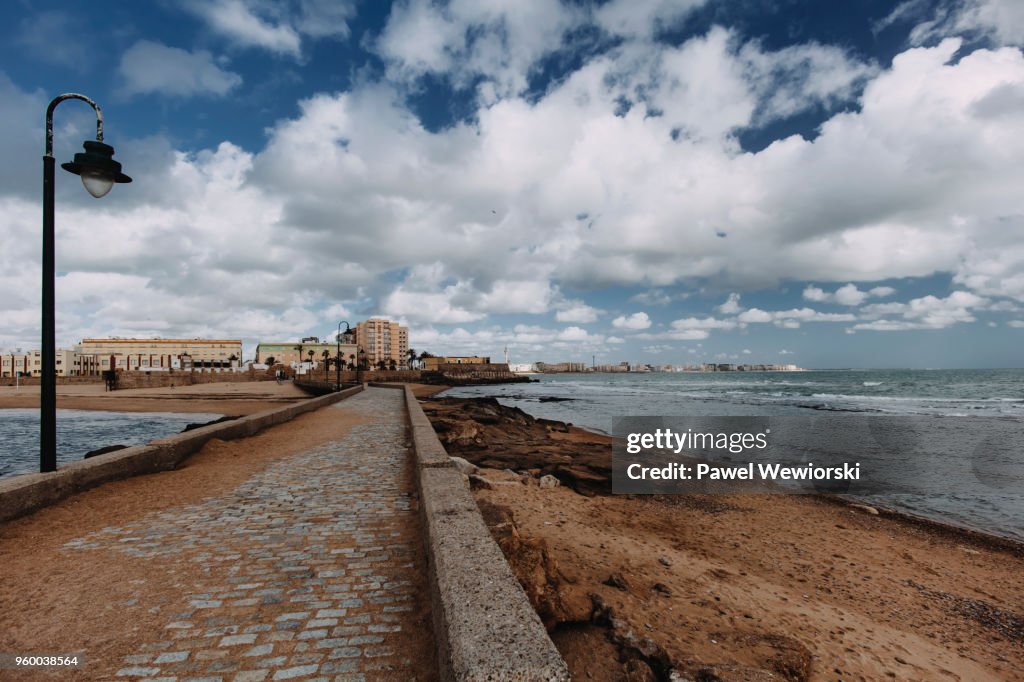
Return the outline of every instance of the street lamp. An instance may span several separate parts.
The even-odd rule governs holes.
[[[345,334],[349,334],[351,331],[351,327],[347,321],[340,321],[338,325],[338,330],[336,338],[336,389],[340,391],[341,354],[340,356],[340,340],[342,335],[341,326],[343,323],[346,328]]]
[[[103,121],[101,108],[87,96],[74,93],[67,93],[54,98],[48,105],[45,122],[45,142],[43,190],[42,299],[42,367],[40,405],[40,472],[56,471],[56,394],[55,341],[55,240],[54,213],[55,161],[53,155],[53,114],[57,105],[68,99],[78,99],[90,105],[96,113],[96,141],[88,140],[83,143],[85,151],[75,154],[72,162],[62,164],[62,168],[72,173],[79,175],[85,188],[93,197],[100,198],[106,195],[115,183],[130,183],[132,179],[121,172],[121,164],[113,160],[114,148],[103,143]]]

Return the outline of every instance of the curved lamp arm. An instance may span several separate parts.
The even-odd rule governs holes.
[[[45,156],[52,157],[53,137],[53,114],[57,105],[66,100],[71,99],[77,99],[85,102],[93,108],[96,114],[97,123],[96,134],[96,141],[103,142],[103,118],[101,108],[91,99],[84,95],[76,93],[67,93],[57,96],[49,103],[46,113],[46,127]]]

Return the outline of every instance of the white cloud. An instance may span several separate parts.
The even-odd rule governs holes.
[[[973,34],[987,36],[999,44],[1008,45],[1020,45],[1024,40],[1024,6],[1017,0],[956,0],[939,6],[933,17],[916,25],[910,35],[911,43],[919,45],[936,38],[951,35]],[[916,9],[910,1],[897,8],[909,12]]]
[[[580,301],[567,301],[561,309],[556,312],[555,318],[557,322],[576,323],[580,323],[585,324],[595,322],[600,315],[601,311]]]
[[[730,319],[726,320],[722,320],[710,317],[700,318],[691,317],[674,320],[669,327],[674,330],[679,330],[702,329],[706,330],[711,329],[734,329],[737,325],[737,321]]]
[[[742,307],[739,305],[740,295],[737,293],[730,293],[727,299],[724,303],[717,307],[717,310],[723,314],[735,314],[741,311]]]
[[[868,319],[886,316],[897,316],[902,319],[876,319],[854,325],[853,330],[899,331],[913,329],[942,329],[958,323],[966,323],[976,321],[971,310],[985,307],[989,303],[987,299],[965,291],[955,291],[945,298],[940,298],[930,295],[914,299],[906,303],[890,303],[865,306],[862,312]]]
[[[595,16],[596,23],[604,30],[614,35],[630,38],[649,38],[656,30],[669,29],[692,12],[705,4],[707,0],[614,0],[598,7]]]
[[[1024,320],[1012,320],[1007,322],[1007,326],[1014,328],[1024,328]]]
[[[757,324],[772,323],[785,328],[798,328],[801,322],[847,322],[857,320],[856,316],[851,314],[823,313],[809,308],[805,308],[775,311],[766,311],[756,308],[752,308],[739,314],[736,318],[739,322]]]
[[[751,308],[741,313],[737,318],[740,322],[747,323],[766,323],[771,322],[775,319],[772,313],[756,308]]]
[[[211,29],[227,37],[241,46],[263,48],[274,52],[298,56],[300,49],[301,39],[297,32],[289,25],[282,23],[275,23],[257,15],[252,7],[242,0],[208,0],[199,2],[189,2],[186,6],[204,20]]]
[[[485,101],[493,101],[494,97],[518,94],[526,88],[528,74],[538,60],[561,46],[563,35],[580,21],[581,12],[557,0],[524,0],[514,3],[482,3],[471,0],[453,0],[443,5],[427,0],[407,0],[393,5],[386,25],[376,43],[376,50],[387,63],[390,78],[410,82],[428,73],[447,73],[464,87],[480,76],[487,79],[481,91]]]
[[[348,39],[350,32],[349,22],[356,14],[356,5],[350,0],[289,0],[285,2],[268,3],[257,0],[189,0],[183,5],[186,9],[201,18],[212,31],[225,37],[240,47],[260,48],[275,53],[296,57],[300,55],[303,35],[314,39],[329,38]]]
[[[118,71],[124,82],[122,91],[129,95],[151,93],[185,97],[204,94],[224,95],[242,83],[242,78],[238,74],[221,69],[215,62],[212,55],[205,51],[192,52],[141,39],[123,53]]]
[[[648,315],[644,312],[638,312],[628,316],[620,316],[615,318],[612,322],[613,327],[618,329],[633,330],[641,330],[649,328],[652,323]]]
[[[848,283],[831,294],[820,288],[812,285],[807,286],[803,292],[803,298],[816,302],[830,302],[853,307],[861,305],[870,297],[886,297],[896,292],[894,288],[883,286],[875,287],[867,291],[862,291],[854,284]]]

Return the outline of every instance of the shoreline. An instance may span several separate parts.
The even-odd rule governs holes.
[[[978,526],[963,520],[931,516],[926,513],[874,501],[861,499],[850,495],[818,493],[799,493],[803,495],[819,496],[823,499],[841,500],[841,504],[849,504],[869,506],[889,516],[903,518],[909,523],[921,525],[934,524],[936,532],[970,534],[976,535],[991,543],[1004,544],[1015,547],[1015,552],[1024,552],[1024,536],[1013,535],[1011,531],[1004,531]],[[569,429],[583,433],[612,439],[613,435],[597,427],[569,422],[559,422],[551,418],[538,416],[531,413],[526,409],[502,404],[504,407],[521,410],[539,421],[568,424]],[[439,395],[438,397],[454,400],[471,401],[482,398],[482,396],[462,397]],[[492,399],[500,401],[504,396],[497,396]],[[445,387],[442,392],[452,388],[459,387]]]
[[[535,417],[489,399],[436,398],[423,406],[449,453],[480,466],[470,485],[494,535],[576,677],[599,680],[622,679],[625,669],[649,671],[655,677],[668,666],[697,678],[730,680],[767,679],[769,674],[789,680],[906,678],[1024,679],[1017,662],[1024,659],[1024,584],[1024,542],[831,495],[613,496],[607,483],[611,464],[594,459],[601,447],[610,461],[609,438]],[[547,474],[557,478],[560,485],[540,487]]]
[[[126,389],[108,392],[102,384],[61,385],[57,387],[57,409],[95,410],[119,412],[138,412],[215,413],[230,416],[243,416],[274,407],[298,402],[311,397],[290,382],[226,382],[167,388]],[[39,408],[39,386],[19,387],[0,387],[0,408]]]

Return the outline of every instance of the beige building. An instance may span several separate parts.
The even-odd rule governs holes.
[[[447,364],[490,364],[490,357],[480,356],[445,356],[443,357],[427,357],[422,359],[422,365],[424,370],[435,371],[442,365]]]
[[[111,338],[107,339],[83,339],[76,350],[80,353],[95,355],[100,359],[101,369],[115,369],[129,371],[141,371],[179,369],[229,368],[240,364],[242,357],[242,341],[217,339],[131,339]]]
[[[336,343],[306,340],[302,342],[270,343],[259,343],[256,350],[256,363],[281,364],[288,366],[310,361],[309,352],[313,351],[313,362],[318,366],[324,361],[324,351],[332,361],[336,354],[338,347]],[[355,363],[357,347],[354,343],[344,343],[340,343],[340,351],[346,367],[349,362]]]
[[[57,376],[98,376],[102,370],[98,356],[79,353],[73,350],[59,349],[55,353],[55,367]],[[26,352],[17,351],[0,354],[0,377],[14,377],[18,375],[38,377],[42,374],[41,350],[35,350]]]
[[[359,322],[356,327],[356,340],[360,353],[370,367],[375,367],[382,361],[390,364],[393,360],[397,367],[405,367],[408,360],[408,328],[386,319],[371,319],[363,322]]]

